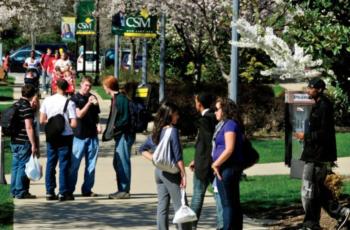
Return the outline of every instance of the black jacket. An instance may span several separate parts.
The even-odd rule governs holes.
[[[216,119],[215,114],[210,111],[208,111],[196,121],[196,125],[198,129],[198,134],[195,147],[195,173],[198,179],[205,180],[212,177],[213,175],[211,168],[212,160],[211,154],[212,148],[212,138],[215,128],[216,123],[217,123]]]
[[[304,143],[304,149],[300,160],[306,161],[315,162],[333,162],[337,160],[336,142],[335,135],[334,118],[333,105],[329,99],[323,95],[321,95],[316,103],[312,108],[309,120],[309,130],[305,132]]]

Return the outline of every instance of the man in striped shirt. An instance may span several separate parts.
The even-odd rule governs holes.
[[[22,97],[15,103],[17,108],[17,112],[15,116],[16,126],[16,134],[11,137],[11,150],[13,154],[12,164],[11,185],[11,192],[13,196],[18,199],[35,198],[35,196],[29,193],[29,180],[25,173],[25,165],[29,160],[31,154],[36,154],[37,150],[37,146],[35,140],[35,133],[33,123],[34,116],[34,112],[31,106],[30,101],[34,97],[36,92],[35,88],[31,85],[26,85],[21,88]]]

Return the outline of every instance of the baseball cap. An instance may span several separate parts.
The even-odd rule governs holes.
[[[315,78],[313,78],[309,81],[308,86],[310,88],[320,89],[324,89],[326,88],[326,84],[325,83],[321,78],[317,77]]]

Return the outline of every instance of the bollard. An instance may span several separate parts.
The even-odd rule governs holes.
[[[2,128],[0,125],[0,184],[7,184],[5,177],[5,167],[4,169],[5,164],[4,159],[5,161],[4,156],[5,155],[4,148],[4,139],[2,135]]]

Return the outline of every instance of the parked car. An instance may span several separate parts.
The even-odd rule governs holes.
[[[23,67],[24,61],[25,63],[26,58],[30,57],[30,54],[31,50],[23,50],[21,49],[16,51],[10,55],[10,68],[11,72],[24,72],[27,70]],[[42,54],[40,51],[36,50],[35,51],[35,57],[36,59],[40,59]]]
[[[121,65],[122,69],[129,69],[130,67],[130,65],[131,59],[129,59],[130,51],[130,49],[124,49],[122,50],[121,59]],[[115,50],[112,48],[105,50],[105,67],[112,66],[114,65],[115,54]],[[137,70],[141,68],[142,66],[142,57],[141,55],[137,55],[135,61],[135,69]]]
[[[92,72],[96,71],[96,65],[97,55],[95,51],[86,51],[86,55],[85,68],[86,72]],[[78,58],[77,61],[77,71],[78,73],[83,71],[83,61],[84,63],[83,53],[81,53]],[[101,62],[99,62],[99,68],[101,71]]]
[[[35,50],[37,50],[41,52],[42,53],[46,53],[47,49],[49,48],[51,49],[53,53],[57,50],[62,49],[66,52],[68,51],[67,45],[63,43],[38,43],[40,44],[35,44]],[[23,50],[31,50],[31,45],[25,45],[27,46],[23,46],[16,51]]]

